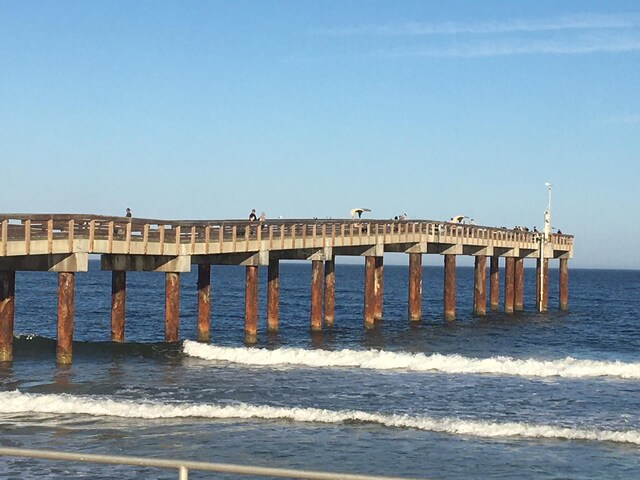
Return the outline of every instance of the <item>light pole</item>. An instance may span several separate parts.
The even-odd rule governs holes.
[[[543,235],[540,239],[540,277],[539,282],[540,286],[538,310],[542,312],[544,303],[543,299],[544,291],[544,257],[545,243],[550,240],[551,222],[551,194],[552,184],[546,181],[545,185],[548,190],[548,206],[544,213],[544,222]]]

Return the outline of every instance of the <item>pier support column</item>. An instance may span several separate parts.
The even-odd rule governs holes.
[[[245,281],[245,343],[252,344],[257,342],[258,308],[258,266],[246,266]]]
[[[322,264],[322,260],[312,260],[311,287],[311,300],[310,327],[312,332],[322,331],[322,289],[323,285]]]
[[[324,321],[327,326],[334,326],[335,294],[335,258],[333,257],[330,259],[325,261],[324,266]]]
[[[279,317],[279,258],[269,258],[267,289],[267,326],[268,332],[274,333],[278,331]]]
[[[514,292],[515,280],[514,282],[515,274],[515,257],[505,257],[505,269],[504,292],[504,313],[513,313],[514,309],[514,301],[515,297]]]
[[[111,341],[120,343],[124,342],[125,336],[126,296],[126,271],[119,271],[113,270],[112,273],[111,311]]]
[[[515,258],[514,283],[514,311],[523,311],[524,283],[524,258]]]
[[[564,258],[560,258],[559,261],[559,310],[568,310],[568,259]]]
[[[375,259],[375,266],[374,291],[375,299],[374,320],[381,320],[383,313],[383,257],[378,255]]]
[[[490,309],[493,311],[497,311],[499,308],[499,257],[493,255],[490,260]]]
[[[210,297],[211,275],[211,266],[208,264],[198,264],[197,295],[197,341],[202,342],[208,342],[210,338]]]
[[[175,272],[165,272],[165,279],[165,342],[177,342],[179,338],[179,273]]]
[[[548,259],[542,259],[538,258],[536,266],[536,299],[537,309],[539,312],[543,312],[547,311],[548,301]]]
[[[74,313],[74,283],[75,277],[73,272],[60,272],[58,275],[58,282],[57,295],[58,299],[57,310],[57,331],[56,362],[59,364],[70,364],[72,360],[73,327]]]
[[[422,254],[418,253],[409,253],[409,269],[408,292],[408,316],[410,321],[417,321],[421,320],[422,288]]]
[[[475,256],[474,275],[474,314],[482,316],[486,315],[486,256]]]
[[[375,303],[375,256],[365,256],[365,270],[364,293],[364,320],[365,328],[372,328],[374,323]]]
[[[449,321],[451,320],[455,320],[456,312],[456,256],[452,254],[445,254],[444,263],[444,291],[443,295],[444,313],[444,319]]]
[[[15,271],[0,271],[0,362],[10,362],[13,358],[14,317],[15,303]]]

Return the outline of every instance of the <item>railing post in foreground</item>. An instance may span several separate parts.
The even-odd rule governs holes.
[[[474,314],[482,316],[486,314],[486,255],[475,256],[474,275]]]
[[[70,364],[72,360],[73,325],[74,315],[74,281],[75,277],[73,272],[58,272],[58,284],[57,295],[58,299],[57,312],[57,333],[56,362],[59,364]]]
[[[330,259],[325,260],[324,267],[324,321],[327,326],[334,326],[335,294],[335,256]]]
[[[13,358],[14,317],[15,303],[15,271],[0,271],[0,362],[10,362]]]
[[[456,255],[452,254],[444,254],[444,295],[443,293],[444,300],[444,320],[455,320],[456,312]]]
[[[175,272],[165,272],[165,342],[177,342],[179,338],[179,273]]]
[[[178,470],[178,480],[188,480],[188,469],[184,466],[180,466]]]
[[[197,295],[197,341],[202,342],[208,342],[210,338],[210,295],[211,273],[211,266],[208,264],[198,264]]]
[[[245,281],[245,343],[249,344],[253,344],[257,342],[258,308],[258,266],[250,265],[246,266]]]
[[[498,310],[499,306],[499,256],[492,256],[490,260],[490,309],[494,311]]]
[[[126,271],[119,271],[113,270],[112,275],[111,311],[111,341],[116,342],[124,342],[125,333],[126,299]]]
[[[422,289],[422,253],[409,253],[409,268],[408,291],[408,316],[410,321],[419,321],[421,317]]]

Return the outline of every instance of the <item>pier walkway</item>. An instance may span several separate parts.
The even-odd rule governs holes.
[[[126,271],[156,271],[165,273],[165,340],[178,341],[179,274],[198,264],[198,302],[197,339],[209,341],[209,319],[210,265],[245,265],[245,341],[255,343],[257,328],[258,267],[268,267],[267,304],[267,323],[269,331],[278,331],[279,259],[312,261],[310,329],[316,331],[333,324],[335,256],[365,256],[364,326],[369,327],[382,316],[383,256],[386,251],[409,254],[408,320],[419,321],[421,317],[422,275],[422,254],[436,254],[444,256],[445,276],[443,298],[443,313],[446,320],[455,320],[455,264],[457,255],[475,256],[474,293],[474,314],[486,315],[486,258],[490,258],[489,307],[498,309],[499,258],[504,258],[504,309],[507,313],[522,309],[524,259],[536,260],[536,304],[539,311],[547,310],[548,260],[559,259],[559,309],[566,309],[568,304],[568,259],[573,257],[573,236],[539,233],[428,220],[318,220],[314,219],[254,221],[224,220],[181,221],[89,215],[43,214],[0,214],[0,361],[12,361],[15,271],[58,271],[58,337],[57,362],[70,363],[73,332],[74,273],[87,271],[89,255],[100,255],[102,269],[112,271],[111,339],[124,342]]]

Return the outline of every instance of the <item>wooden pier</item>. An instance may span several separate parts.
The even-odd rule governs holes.
[[[365,273],[363,319],[365,328],[370,328],[382,317],[383,255],[386,251],[409,254],[408,285],[408,321],[420,321],[422,313],[422,254],[436,254],[444,257],[443,317],[448,321],[456,319],[456,258],[461,254],[475,257],[473,310],[476,315],[486,315],[486,259],[490,258],[489,303],[490,310],[498,310],[499,258],[504,258],[504,309],[507,314],[523,309],[524,259],[536,259],[536,306],[539,311],[546,311],[548,302],[548,265],[550,259],[559,259],[559,309],[568,308],[568,260],[573,254],[573,236],[529,232],[427,220],[279,220],[259,222],[206,220],[198,221],[180,221],[88,215],[32,215],[12,214],[0,216],[0,362],[13,361],[15,271],[49,271],[58,272],[57,363],[71,363],[72,353],[75,273],[88,271],[89,254],[101,255],[101,269],[112,273],[111,341],[125,341],[126,271],[165,272],[165,341],[179,341],[179,274],[198,264],[197,301],[197,340],[209,342],[210,310],[210,265],[240,265],[245,267],[245,341],[250,344],[257,341],[258,311],[258,267],[268,266],[267,304],[267,325],[270,332],[278,330],[279,261],[283,259],[312,261],[311,286],[310,329],[317,332],[334,324],[335,256],[365,256]]]

